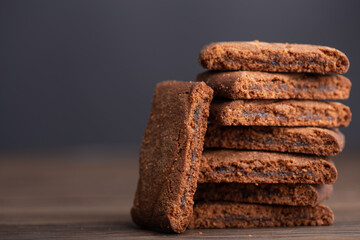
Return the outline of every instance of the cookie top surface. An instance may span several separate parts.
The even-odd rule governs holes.
[[[261,151],[246,151],[228,150],[223,149],[219,150],[207,150],[203,152],[202,160],[208,164],[231,164],[243,162],[248,162],[256,164],[260,161],[268,162],[273,161],[289,161],[292,163],[298,163],[316,161],[320,161],[322,160],[329,161],[329,158],[327,157],[299,154],[282,153]]]
[[[320,204],[314,207],[306,206],[299,207],[289,206],[267,205],[226,202],[203,202],[195,205],[194,208],[194,214],[189,228],[221,228],[234,227],[239,228],[262,227],[291,226],[305,226],[330,225],[334,222],[334,215],[330,208],[322,204]]]
[[[337,171],[333,163],[326,157],[319,157],[311,155],[292,154],[271,152],[255,151],[250,151],[228,150],[221,149],[219,150],[208,150],[204,151],[201,160],[201,166],[199,176],[198,183],[218,183],[223,182],[254,183],[258,184],[263,183],[268,183],[275,184],[279,183],[294,184],[300,183],[307,184],[333,184],[337,178]]]
[[[224,101],[212,101],[211,110],[210,121],[216,124],[226,126],[280,126],[323,127],[344,127],[348,126],[351,120],[351,113],[350,108],[340,103],[336,102],[301,100],[244,100]]]
[[[327,184],[316,185],[302,184],[253,184],[231,183],[203,183],[198,185],[197,190],[194,197],[197,202],[206,201],[225,201],[245,203],[250,203],[265,204],[278,205],[301,206],[314,206],[323,201],[329,198],[333,190],[333,185]]]
[[[325,75],[317,74],[295,73],[272,73],[253,71],[206,71],[197,75],[196,81],[203,81],[214,90],[214,96],[232,99],[309,99],[313,100],[338,99],[346,99],[350,96],[351,84],[349,79],[340,75]]]
[[[133,207],[131,212],[134,222],[141,226],[164,232],[183,232],[189,223],[193,206],[193,196],[196,189],[197,179],[207,120],[209,113],[209,105],[212,98],[212,89],[202,83],[168,81],[157,84],[153,99],[150,117],[146,128],[141,147],[139,157],[140,164],[139,179]]]
[[[254,71],[277,72],[304,72],[327,73],[346,73],[349,67],[349,61],[345,54],[336,49],[328,47],[322,46],[302,44],[276,43],[272,43],[254,41],[250,42],[222,42],[212,43],[204,47],[201,51],[199,57],[200,64],[205,68],[215,70],[237,70]]]
[[[282,152],[288,152],[319,155],[324,156],[331,156],[336,155],[343,150],[345,143],[345,137],[337,128],[333,129],[313,127],[257,127],[235,126],[222,126],[210,124],[207,129],[204,146],[208,148],[245,149],[252,150],[260,150]]]

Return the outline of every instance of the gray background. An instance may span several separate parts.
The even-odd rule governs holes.
[[[360,49],[360,1],[287,1],[164,1],[133,1],[0,1],[0,149],[38,149],[87,146],[139,146],[149,113],[152,95],[156,83],[166,80],[176,80],[191,81],[202,69],[197,61],[198,52],[205,44],[215,41],[253,40],[318,44],[335,47],[346,53],[352,64],[347,75],[353,82],[351,98],[344,102],[352,108],[353,120],[349,128],[343,130],[347,138],[347,151],[360,147],[359,126],[357,122],[359,111],[359,85],[357,77],[360,73],[359,63]]]

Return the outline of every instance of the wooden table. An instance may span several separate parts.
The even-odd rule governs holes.
[[[167,235],[140,229],[132,223],[129,213],[131,206],[138,176],[137,155],[135,151],[131,152],[108,150],[100,151],[75,151],[44,153],[34,153],[0,154],[0,239],[35,239],[64,238],[89,239],[122,239],[145,238],[196,238],[215,239],[236,238],[287,239],[291,238],[300,239],[360,239],[360,162],[356,154],[351,154],[344,153],[335,159],[339,174],[339,178],[335,186],[335,191],[331,199],[326,203],[334,210],[336,219],[333,226],[321,227],[273,228],[208,230],[189,230],[180,235]]]

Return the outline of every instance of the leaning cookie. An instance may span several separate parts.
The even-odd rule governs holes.
[[[195,192],[194,200],[198,202],[211,201],[227,201],[243,203],[252,203],[263,204],[278,205],[301,206],[314,206],[328,199],[331,195],[333,191],[333,185],[327,184],[320,185],[298,184],[253,184],[231,183],[202,183],[197,186],[196,194]]]
[[[349,61],[345,54],[336,49],[323,46],[300,44],[276,43],[270,43],[255,41],[251,42],[221,42],[209,44],[202,49],[199,56],[199,63],[205,68],[215,70],[232,70],[253,71],[276,72],[301,72],[324,73],[347,73],[349,66]]]
[[[198,228],[242,228],[265,227],[276,227],[285,226],[289,227],[296,226],[316,226],[329,225],[333,224],[334,219],[334,215],[330,208],[322,204],[320,204],[314,207],[308,206],[304,207],[265,205],[239,203],[227,202],[205,202],[203,203],[199,203],[194,206],[194,213],[189,228],[193,229]]]
[[[193,211],[193,196],[196,189],[200,160],[209,112],[209,106],[213,92],[205,83],[198,83],[169,81],[158,84],[155,91],[150,118],[147,125],[143,139],[139,158],[140,166],[139,179],[133,207],[131,213],[134,222],[140,226],[166,232],[183,232],[188,225]]]
[[[351,83],[349,79],[340,75],[325,75],[315,74],[293,73],[272,73],[252,71],[207,71],[197,75],[196,81],[203,81],[214,90],[214,95],[220,97],[232,99],[311,99],[323,100],[330,99],[347,99],[350,93]]]
[[[320,157],[309,155],[292,154],[271,152],[253,151],[227,150],[205,150],[201,158],[201,163],[198,183],[217,183],[224,182],[251,183],[260,184],[264,183],[309,184],[334,184],[337,178],[337,171],[334,164],[326,157]]]
[[[345,137],[337,128],[333,129],[310,127],[265,127],[229,126],[222,126],[211,124],[208,127],[205,139],[204,148],[211,148],[241,149],[250,150],[258,150],[284,152],[310,154],[325,156],[335,156],[343,150],[345,143]]]
[[[323,101],[299,100],[236,100],[232,101],[214,101],[211,106],[210,122],[218,125],[229,126],[285,126],[318,127],[347,127],[351,120],[351,113],[350,108],[340,103]]]

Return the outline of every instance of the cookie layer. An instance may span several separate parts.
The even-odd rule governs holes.
[[[302,126],[325,127],[347,127],[351,120],[351,113],[349,107],[337,102],[316,101],[304,100],[236,100],[232,101],[221,101],[213,102],[211,106],[210,121],[218,125],[231,126],[241,125],[246,126]]]
[[[196,189],[200,160],[203,148],[203,144],[209,110],[209,105],[214,91],[203,83],[195,83],[170,81],[159,83],[156,87],[150,116],[143,139],[139,157],[140,165],[139,179],[133,207],[131,213],[134,222],[138,225],[166,232],[183,232],[189,223],[193,208],[193,196]]]
[[[349,67],[349,61],[345,54],[336,49],[323,46],[300,44],[276,43],[270,43],[254,41],[252,42],[224,42],[212,43],[204,47],[201,51],[199,57],[200,64],[205,68],[215,70],[234,70],[253,71],[276,72],[301,72],[324,73],[346,73]]]
[[[333,163],[327,157],[321,157],[305,155],[272,152],[250,151],[228,150],[207,150],[203,152],[201,160],[200,172],[199,176],[198,183],[218,183],[223,182],[254,183],[258,184],[265,183],[281,183],[294,184],[298,183],[309,184],[333,184],[337,178],[337,171]]]
[[[253,203],[264,204],[279,205],[302,206],[314,206],[323,201],[329,198],[333,190],[333,185],[326,184],[322,185],[294,184],[252,184],[230,183],[202,183],[197,186],[196,194],[195,192],[194,200],[199,202],[208,201],[227,201],[245,203]]]
[[[235,126],[221,126],[209,124],[205,138],[204,148],[211,148],[241,149],[252,150],[258,150],[312,154],[324,156],[332,156],[338,154],[343,150],[345,143],[345,136],[337,129],[331,129],[311,127],[257,127]]]
[[[232,72],[216,71],[207,71],[197,75],[197,81],[203,81],[214,90],[214,95],[217,96],[232,99],[319,99],[347,99],[350,93],[351,83],[349,79],[340,75],[324,75],[314,74],[292,73],[273,73],[250,71],[236,71]]]
[[[289,227],[298,226],[314,226],[329,225],[333,224],[334,219],[334,215],[330,208],[322,204],[320,204],[314,207],[306,206],[301,207],[287,206],[265,205],[224,202],[223,202],[207,202],[194,205],[194,213],[189,228],[235,228],[270,227],[276,227],[285,226]]]

